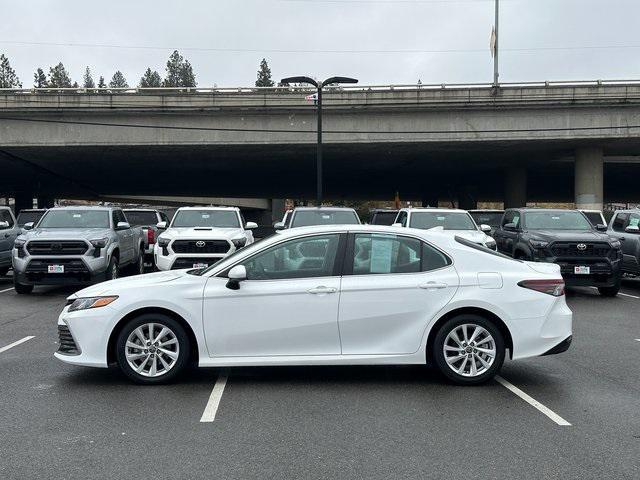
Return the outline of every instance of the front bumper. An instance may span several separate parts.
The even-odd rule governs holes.
[[[534,261],[554,263],[560,266],[562,276],[567,286],[611,287],[616,285],[620,282],[622,261],[619,259],[612,260],[609,258],[569,258],[549,257],[546,256],[542,257],[536,257]],[[575,274],[575,266],[585,266],[590,268],[590,274]]]
[[[6,250],[8,251],[0,251],[0,268],[4,268],[13,266],[12,265],[12,254],[11,250]]]
[[[192,268],[194,264],[204,264],[211,266],[227,256],[229,254],[188,255],[190,254],[175,254],[170,252],[169,255],[163,255],[160,248],[156,248],[154,254],[155,264],[158,269],[162,271],[179,269]],[[231,253],[236,250],[228,252]]]
[[[30,255],[20,258],[14,248],[14,254],[12,260],[14,275],[18,283],[25,285],[83,285],[100,282],[106,280],[107,275],[108,261],[106,256],[94,257],[89,255],[75,256],[36,256]],[[65,265],[65,273],[48,273],[47,265]]]

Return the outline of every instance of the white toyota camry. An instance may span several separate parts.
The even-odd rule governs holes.
[[[138,383],[162,383],[175,378],[191,362],[203,367],[278,365],[433,364],[449,379],[460,384],[477,384],[492,378],[502,366],[507,351],[512,360],[566,351],[572,339],[572,314],[565,301],[563,282],[558,265],[514,260],[458,237],[436,232],[404,228],[360,225],[331,225],[286,230],[244,248],[207,269],[166,271],[105,282],[72,294],[58,319],[59,349],[54,356],[70,364],[99,367],[117,364],[127,376]]]

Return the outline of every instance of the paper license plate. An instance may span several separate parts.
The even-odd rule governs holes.
[[[48,273],[64,273],[64,265],[48,265]]]
[[[209,265],[205,263],[194,263],[193,266],[194,270],[195,269],[207,268]]]
[[[575,266],[574,269],[574,273],[577,274],[590,274],[590,267],[586,266]]]

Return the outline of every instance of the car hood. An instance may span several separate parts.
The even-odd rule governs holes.
[[[528,230],[527,233],[533,238],[550,242],[565,241],[585,242],[602,241],[606,242],[610,240],[610,238],[607,234],[593,231],[561,230]]]
[[[29,240],[79,240],[77,239],[91,240],[103,238],[111,234],[111,229],[93,228],[78,229],[54,228],[37,228],[32,230],[26,231],[22,234],[22,238]]]
[[[186,270],[173,270],[169,271],[159,272],[120,278],[93,285],[79,291],[68,297],[68,299],[73,299],[83,297],[89,297],[105,295],[117,295],[119,291],[133,288],[138,289],[142,289],[154,286],[160,284],[174,281],[186,275]]]
[[[162,233],[160,237],[168,239],[174,239],[178,238],[185,239],[224,239],[229,240],[240,236],[244,236],[245,232],[244,228],[204,228],[182,227],[175,228],[171,228]]]

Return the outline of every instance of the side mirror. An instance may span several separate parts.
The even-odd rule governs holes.
[[[509,231],[516,231],[517,229],[515,223],[508,223],[503,226],[504,230]]]
[[[246,267],[243,265],[235,265],[228,273],[228,281],[226,287],[233,290],[238,290],[240,287],[240,281],[246,280],[247,276]]]
[[[118,222],[116,226],[116,230],[123,230],[128,229],[130,228],[130,224],[127,222]]]
[[[245,226],[245,230],[250,230],[258,228],[258,227],[257,223],[253,222],[247,222]]]
[[[607,226],[606,224],[597,224],[596,226],[596,230],[603,232],[606,232],[608,227]]]
[[[23,228],[25,231],[32,230],[34,227],[34,222],[27,222],[29,223],[25,223],[25,226],[24,224]]]
[[[167,227],[167,222],[165,221],[161,221],[156,224],[156,227],[159,229],[166,229]]]
[[[640,227],[638,226],[628,226],[625,228],[625,232],[630,233],[636,233],[634,234],[640,233]]]
[[[487,233],[491,232],[491,226],[490,226],[486,224],[481,224],[480,226],[480,230],[485,233]]]
[[[9,223],[6,221],[0,221],[0,229],[5,229],[9,228]]]
[[[403,226],[402,223],[396,222],[397,223],[393,223],[392,226],[393,227],[401,227]]]
[[[280,221],[281,222],[275,222],[273,225],[274,229],[277,230],[282,230],[285,228],[285,224],[284,223]]]

